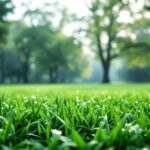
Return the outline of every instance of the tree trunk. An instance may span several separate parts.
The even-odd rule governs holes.
[[[1,59],[0,57],[1,61],[0,64],[1,62],[1,69],[0,67],[1,74],[0,83],[4,83],[5,81],[5,58],[3,49],[1,49]]]
[[[109,72],[110,68],[110,64],[111,63],[107,62],[103,65],[102,64],[103,68],[103,76],[102,83],[110,83]]]
[[[23,83],[28,83],[29,82],[28,78],[29,72],[29,65],[26,61],[23,65]]]
[[[55,81],[53,77],[53,72],[51,68],[49,72],[50,83],[55,83]]]
[[[5,81],[5,75],[4,70],[2,70],[1,75],[1,79],[0,83],[4,83]]]
[[[57,83],[58,79],[58,69],[56,68],[51,68],[49,71],[50,83]]]

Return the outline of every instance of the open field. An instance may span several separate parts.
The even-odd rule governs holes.
[[[50,149],[55,150],[69,150],[76,149],[85,150],[111,149],[150,149],[150,84],[142,84],[110,85],[86,84],[80,85],[75,85],[2,85],[0,87],[0,149],[8,150],[17,149],[29,149],[46,150]]]

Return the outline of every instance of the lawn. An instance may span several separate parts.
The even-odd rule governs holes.
[[[9,150],[23,149],[52,150],[73,150],[77,149],[81,150],[118,149],[150,149],[150,84],[129,84],[121,85],[123,84],[113,85],[87,84],[79,85],[81,84],[71,85],[68,84],[64,85],[0,85],[0,149]]]

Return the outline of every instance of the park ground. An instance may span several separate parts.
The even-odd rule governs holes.
[[[16,84],[4,85],[0,85],[0,94],[24,95],[26,94],[31,96],[32,95],[38,95],[57,96],[69,96],[73,95],[78,96],[76,95],[85,96],[95,96],[102,95],[107,93],[108,95],[111,94],[117,94],[121,95],[126,94],[133,94],[150,93],[150,84],[148,83],[143,83],[141,84],[50,84],[52,85],[46,84],[20,84],[22,85]]]
[[[98,84],[59,84],[55,85],[0,85],[0,149],[8,150],[17,149],[38,149],[36,150],[45,149],[43,150],[54,149],[66,150],[77,149],[81,150],[88,149],[96,150],[101,149],[150,149],[150,84],[104,84],[106,85]]]

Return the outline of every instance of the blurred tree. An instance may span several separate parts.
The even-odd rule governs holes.
[[[86,30],[88,34],[92,40],[92,44],[97,55],[101,60],[103,69],[103,77],[102,82],[105,83],[110,83],[109,74],[110,67],[112,60],[118,57],[128,50],[131,45],[131,44],[135,39],[135,34],[132,30],[131,26],[137,18],[136,17],[137,13],[139,15],[141,10],[137,10],[136,14],[132,8],[135,3],[135,1],[129,2],[131,1],[117,0],[110,0],[106,1],[100,0],[93,0],[90,4],[86,4],[90,12],[90,14],[86,19],[89,25],[89,26],[88,30]]]
[[[130,63],[128,63],[132,66],[142,67],[146,67],[146,66],[150,65],[150,41],[149,43],[150,39],[150,29],[149,31],[150,20],[144,17],[139,20],[138,20],[133,24],[132,28],[133,28],[136,35],[136,38],[134,42],[128,45],[129,44],[125,45],[131,49],[129,53],[127,54],[130,54],[128,58]],[[136,54],[135,52],[136,49]]]
[[[6,41],[6,36],[8,32],[8,24],[6,16],[10,13],[12,13],[13,9],[13,4],[12,6],[11,0],[1,0],[0,3],[0,43],[2,43]]]
[[[144,0],[145,4],[145,10],[146,8],[149,12],[150,10],[150,0]]]
[[[56,0],[52,0],[48,2],[43,2],[41,6],[37,8],[33,9],[31,6],[31,4],[34,4],[34,1],[29,1],[31,0],[23,2],[23,6],[24,6],[26,11],[24,12],[23,19],[27,22],[28,22],[30,26],[43,25],[48,25],[49,23],[49,26],[54,27],[55,25],[55,29],[61,31],[61,30],[65,25],[65,24],[69,22],[70,18],[69,14],[68,14],[67,10],[64,6],[60,5],[60,3]]]
[[[11,49],[7,49],[6,51],[5,64],[5,68],[9,68],[10,69],[5,69],[5,73],[6,79],[8,79],[9,82],[14,83],[20,83],[22,79],[22,74],[23,70],[22,67],[22,63],[21,59],[18,54],[17,54],[15,50]]]
[[[0,53],[0,57],[4,59],[3,60],[1,59],[0,58],[1,63],[0,64],[0,69],[1,67],[3,71],[1,72],[0,79],[1,83],[4,83],[7,78],[10,81],[16,82],[20,82],[21,80],[21,73],[22,75],[21,70],[22,72],[21,65],[21,61],[18,55],[14,50],[10,49],[2,48],[4,49],[1,49]]]
[[[0,48],[0,83],[4,83],[5,79],[5,49],[4,48]]]
[[[34,55],[36,55],[36,59],[39,65],[46,69],[49,73],[50,81],[52,83],[60,82],[65,82],[68,74],[70,73],[70,74],[74,72],[74,74],[78,72],[79,74],[81,73],[81,69],[78,69],[83,65],[82,56],[83,54],[80,45],[76,44],[74,44],[75,39],[71,37],[69,37],[59,32],[58,32],[51,34],[49,30],[49,33],[47,28],[47,31],[46,28],[41,27],[37,30],[41,30],[36,40],[37,40],[39,50],[37,54]],[[65,71],[63,70],[66,70],[66,78],[62,79],[61,73]],[[45,39],[43,40],[41,42],[41,39]]]
[[[24,26],[22,23],[23,26],[19,29],[21,29],[21,31],[17,29],[18,34],[16,35],[15,40],[16,48],[18,51],[21,57],[22,62],[23,62],[22,66],[23,70],[23,81],[24,83],[28,83],[29,81],[29,77],[31,62],[33,58],[33,52],[37,53],[36,52],[37,48],[42,48],[44,41],[47,41],[47,39],[43,39],[40,37],[44,34],[43,30],[38,30],[37,26],[43,25],[43,27],[46,23],[48,24],[48,28],[52,28],[51,22],[48,20],[51,20],[51,12],[47,11],[45,13],[45,11],[43,12],[42,9],[33,9],[29,7],[31,6],[28,2],[23,3],[23,7],[25,7],[25,11],[23,17],[24,21],[26,21],[28,25]],[[46,10],[45,7],[43,10]],[[50,32],[46,33],[49,34],[49,33]],[[18,25],[20,26],[19,23]],[[39,33],[40,32],[42,33]]]
[[[41,8],[34,9],[30,7],[32,2],[33,1],[28,1],[23,3],[23,8],[24,6],[25,10],[23,17],[24,21],[27,22],[27,26],[26,27],[24,26],[17,36],[15,37],[16,48],[19,52],[21,56],[21,58],[23,62],[23,71],[24,69],[23,76],[23,81],[24,83],[28,83],[29,81],[29,75],[31,63],[31,60],[34,59],[33,54],[34,53],[36,53],[36,50],[41,48],[42,50],[43,48],[43,44],[44,42],[50,40],[44,37],[45,32],[44,30],[40,30],[39,26],[47,27],[48,28],[51,30],[53,28],[51,22],[52,13],[46,9],[47,5],[41,6]],[[49,35],[50,33],[49,31],[45,34]]]
[[[117,73],[119,76],[120,80],[128,82],[150,82],[150,66],[146,66],[142,67],[136,66],[129,67],[130,63],[130,61],[129,63],[126,59],[123,64],[123,67],[120,68],[117,72]]]
[[[74,44],[75,39],[71,37],[67,37],[66,35],[62,34],[62,30],[65,24],[69,20],[67,14],[67,12],[65,8],[59,5],[59,3],[48,3],[43,6],[42,5],[40,10],[40,8],[34,10],[29,8],[30,7],[27,3],[26,7],[28,8],[24,15],[24,18],[28,20],[29,24],[32,28],[32,32],[35,32],[35,36],[33,41],[32,39],[32,44],[35,45],[34,50],[34,55],[38,64],[38,66],[40,66],[49,72],[50,80],[51,83],[63,81],[61,82],[67,81],[69,73],[74,79],[73,74],[75,75],[75,69],[76,71],[76,76],[82,75],[81,74],[81,67],[83,70],[83,61],[75,61],[75,59],[74,55],[75,55],[80,58],[82,57],[81,46]],[[65,69],[66,70],[64,74],[65,77],[60,79],[59,75],[63,73]],[[53,19],[54,20],[55,19],[57,22],[54,27]],[[59,13],[53,13],[57,11]]]
[[[12,13],[13,9],[13,4],[12,6],[11,0],[1,0],[0,3],[0,75],[1,77],[0,82],[3,83],[5,79],[5,69],[4,65],[5,61],[5,49],[1,47],[4,47],[4,43],[6,42],[6,38],[8,33],[8,28],[9,24],[8,24],[6,16],[10,13]]]
[[[21,32],[18,33],[20,34],[16,35],[15,42],[17,51],[18,51],[22,61],[23,77],[23,83],[28,83],[29,81],[29,76],[31,61],[32,56],[33,52],[35,49],[34,40],[37,33],[36,34],[33,27],[28,27],[24,28]]]
[[[29,81],[28,76],[29,78],[30,67],[32,63],[33,62],[34,62],[36,66],[41,67],[43,71],[44,70],[49,73],[50,82],[52,83],[59,82],[68,82],[80,76],[85,76],[84,72],[83,70],[87,71],[86,70],[87,63],[86,58],[84,58],[81,46],[73,37],[69,37],[60,32],[58,32],[52,28],[48,25],[37,25],[29,27],[22,27],[22,32],[19,28],[17,24],[17,29],[20,33],[16,34],[15,41],[16,48],[19,53],[23,66],[22,65],[23,73],[23,82],[26,83]]]
[[[91,70],[89,66],[90,66],[89,60],[87,58],[91,57],[87,55],[85,55],[81,50],[80,52],[78,51],[77,53],[72,55],[72,59],[68,62],[68,67],[64,67],[63,65],[59,71],[59,77],[58,81],[61,82],[65,83],[80,82],[83,80],[88,78],[91,74]]]

